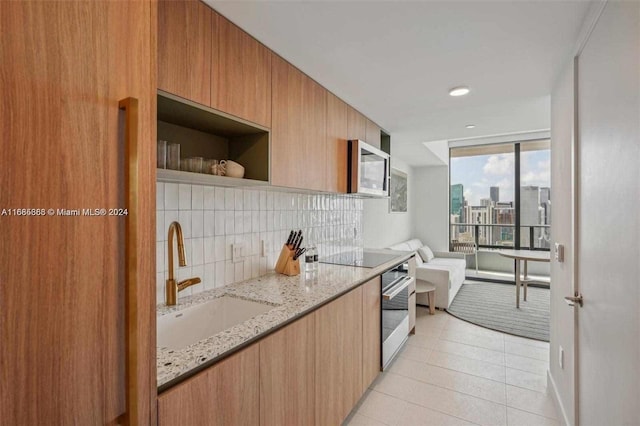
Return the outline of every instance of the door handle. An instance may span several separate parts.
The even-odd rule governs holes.
[[[581,308],[583,305],[583,296],[577,292],[575,296],[567,296],[564,298],[566,303],[570,306],[575,306],[576,302]]]
[[[388,288],[388,292],[382,294],[384,300],[391,300],[396,296],[402,291],[409,286],[409,284],[413,281],[413,277],[406,276],[396,280],[397,284],[390,286],[392,288]]]
[[[124,178],[125,182],[125,201],[128,214],[125,219],[125,340],[126,352],[125,357],[126,399],[126,423],[130,425],[138,425],[138,390],[139,386],[138,353],[138,284],[137,280],[138,268],[138,228],[137,224],[139,213],[138,195],[139,191],[138,137],[139,126],[138,99],[129,97],[119,101],[119,109],[125,112],[124,132],[125,156]]]

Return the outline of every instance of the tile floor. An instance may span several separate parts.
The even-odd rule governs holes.
[[[377,379],[346,422],[350,426],[400,425],[438,425],[536,426],[559,425],[553,400],[546,390],[546,373],[549,354],[549,344],[492,331],[460,320],[442,311],[436,311],[436,315],[430,316],[426,308],[417,307],[416,334],[411,337],[390,368]]]

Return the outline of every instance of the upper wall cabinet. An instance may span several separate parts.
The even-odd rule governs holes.
[[[347,136],[349,140],[357,139],[362,140],[366,142],[366,137],[367,121],[366,117],[361,114],[356,110],[350,106],[348,108],[348,127]]]
[[[272,185],[317,190],[326,190],[326,114],[327,90],[280,57],[273,55],[272,64],[272,101],[271,156],[271,181]]]
[[[346,193],[347,189],[347,162],[348,148],[347,144],[348,124],[348,112],[349,106],[337,97],[331,93],[327,93],[327,141],[326,150],[327,154],[326,167],[326,175],[327,179],[326,190],[331,192]]]
[[[225,18],[219,17],[219,21],[217,36],[219,41],[213,40],[213,56],[218,58],[219,66],[217,76],[214,73],[211,90],[212,106],[217,109],[267,127],[271,127],[271,51]]]
[[[158,87],[165,91],[207,106],[211,106],[212,87],[211,83],[212,69],[216,67],[216,61],[212,62],[212,34],[217,31],[218,15],[200,1],[171,1],[165,0],[159,2],[158,11]]]
[[[379,149],[381,148],[381,131],[380,127],[370,120],[366,118],[366,137],[365,142]]]

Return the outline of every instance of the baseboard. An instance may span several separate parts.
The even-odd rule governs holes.
[[[564,426],[571,426],[567,416],[566,411],[561,401],[555,382],[552,377],[549,370],[547,370],[547,389],[551,389],[551,395],[553,399],[556,409],[560,416]]]

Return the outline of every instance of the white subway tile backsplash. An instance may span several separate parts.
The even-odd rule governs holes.
[[[164,210],[164,190],[165,192],[164,186],[165,184],[161,182],[157,182],[156,193],[156,210]]]
[[[235,208],[235,195],[234,188],[225,188],[225,210],[234,210]]]
[[[191,215],[192,220],[191,227],[191,234],[193,238],[200,238],[204,236],[204,221],[203,216],[204,212],[201,210],[192,210]]]
[[[158,301],[162,302],[164,298],[164,283],[167,267],[166,241],[169,224],[174,221],[179,221],[183,229],[188,267],[176,271],[177,279],[184,279],[199,275],[203,283],[181,292],[181,296],[259,276],[271,271],[290,230],[302,229],[304,237],[303,246],[313,242],[323,256],[362,247],[362,200],[349,198],[341,195],[283,193],[261,190],[164,183],[157,183],[157,203],[156,252]],[[244,244],[241,262],[232,263],[232,244]]]
[[[225,188],[221,187],[215,187],[215,210],[224,210],[225,208],[225,199],[226,193]]]
[[[191,210],[191,191],[192,185],[186,184],[179,184],[179,210]]]
[[[213,237],[215,234],[215,226],[216,212],[212,210],[207,210],[203,212],[203,237]]]
[[[215,195],[217,190],[222,188],[204,186],[203,191],[203,208],[206,210],[214,210],[215,206],[215,199],[216,199]]]
[[[178,211],[178,220],[181,226],[184,238],[191,238],[192,234],[192,211],[190,210]]]
[[[200,185],[193,185],[191,193],[191,202],[193,210],[202,210],[204,207],[204,187]]]
[[[179,206],[179,188],[178,184],[172,183],[165,183],[164,208],[166,210],[178,210]]]

